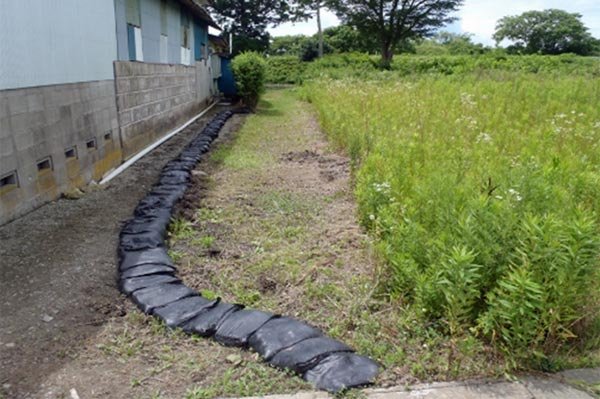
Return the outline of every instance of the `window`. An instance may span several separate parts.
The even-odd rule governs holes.
[[[206,34],[206,30],[200,26],[194,23],[194,52],[195,60],[201,60],[207,58],[206,51],[206,45],[205,40]]]
[[[126,13],[127,29],[128,41],[129,59],[133,61],[143,61],[143,53],[141,29],[140,2],[139,0],[126,0]]]
[[[190,32],[190,20],[188,15],[187,15],[182,8],[181,13],[181,63],[187,65],[191,65],[191,48],[190,41],[191,43]]]
[[[19,187],[17,172],[16,170],[11,172],[0,177],[0,192],[14,188]]]
[[[96,149],[97,145],[96,143],[96,139],[91,139],[86,142],[86,147],[89,151],[90,150]]]
[[[77,157],[77,151],[75,146],[74,146],[65,150],[65,158],[70,159],[76,159]]]
[[[52,161],[51,157],[47,157],[37,162],[37,168],[39,172],[42,172],[48,170],[52,170]]]
[[[168,29],[167,14],[168,16],[167,1],[165,0],[161,0],[160,7],[161,28],[160,45],[160,63],[168,63]]]

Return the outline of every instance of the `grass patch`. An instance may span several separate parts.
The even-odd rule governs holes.
[[[305,387],[305,383],[298,377],[294,375],[280,372],[264,364],[254,363],[249,363],[241,363],[228,369],[216,380],[206,386],[191,388],[186,394],[185,399],[208,399],[218,397],[239,397],[265,395],[278,390],[282,384],[291,388],[295,386],[299,389]]]

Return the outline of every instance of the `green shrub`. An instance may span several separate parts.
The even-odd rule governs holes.
[[[232,62],[232,69],[234,76],[238,93],[244,103],[251,108],[255,108],[258,102],[260,95],[263,93],[266,79],[266,64],[262,56],[254,52],[246,52],[236,56]]]
[[[305,65],[297,56],[272,56],[267,59],[267,68],[266,79],[268,83],[283,84],[293,84],[302,82],[302,76]]]

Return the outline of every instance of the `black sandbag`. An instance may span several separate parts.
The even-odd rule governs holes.
[[[189,175],[185,176],[179,175],[173,175],[172,172],[167,173],[169,174],[161,175],[159,182],[161,184],[182,185],[187,185],[190,179]]]
[[[168,196],[175,199],[179,200],[184,196],[187,186],[178,184],[179,185],[174,185],[158,184],[153,187],[150,193],[162,196]]]
[[[341,342],[325,336],[311,338],[301,341],[290,347],[282,350],[273,356],[268,362],[272,365],[281,368],[287,368],[301,374],[314,367],[323,359],[333,353],[340,352],[352,352],[352,348]]]
[[[317,337],[322,335],[321,331],[303,322],[287,317],[278,317],[270,320],[258,329],[249,339],[248,344],[267,361],[271,359],[274,355],[283,349],[291,346],[305,339]]]
[[[317,365],[304,374],[303,378],[317,387],[317,388],[331,392],[337,392],[349,388],[367,385],[373,382],[378,373],[379,365],[368,358],[352,353],[335,353],[325,358]]]
[[[166,233],[167,224],[160,219],[154,218],[135,217],[125,223],[123,228],[121,230],[121,234],[136,234],[156,232],[158,234],[164,237]]]
[[[175,177],[183,179],[189,179],[189,171],[166,171],[162,173],[161,172],[161,176],[166,176]]]
[[[119,252],[132,251],[137,251],[154,248],[160,247],[164,246],[164,239],[160,232],[143,232],[145,233],[131,234],[120,234]]]
[[[152,208],[148,207],[142,208],[137,208],[134,210],[134,214],[136,217],[147,218],[154,218],[164,222],[168,224],[170,221],[172,208]]]
[[[195,333],[201,336],[206,337],[214,335],[220,321],[231,312],[242,309],[244,306],[220,302],[213,307],[191,319],[181,326],[184,331],[191,333]]]
[[[120,279],[124,279],[136,277],[147,276],[157,274],[173,274],[177,271],[175,267],[162,264],[146,264],[142,265],[129,268],[126,270],[121,272]]]
[[[188,155],[182,155],[184,154],[180,155],[180,159],[188,161],[192,161],[196,163],[198,162],[201,156],[201,154],[198,154],[194,156]]]
[[[160,192],[153,189],[147,196],[138,203],[136,209],[140,209],[143,207],[147,207],[172,208],[177,201],[183,196],[185,190],[181,190],[166,192]]]
[[[198,294],[193,290],[181,283],[167,283],[138,290],[132,293],[131,297],[138,306],[144,313],[151,314],[155,308],[167,305],[180,299],[192,296],[198,296]]]
[[[215,339],[222,344],[229,346],[246,346],[251,335],[269,320],[275,316],[273,314],[256,310],[249,310],[243,309],[228,314],[218,325],[215,335]]]
[[[153,193],[149,193],[146,197],[141,200],[136,207],[134,213],[136,215],[143,212],[147,209],[162,208],[171,209],[176,201],[178,199],[176,195],[164,194]]]
[[[173,195],[177,194],[182,196],[185,192],[187,187],[186,185],[179,184],[169,184],[157,182],[152,188],[151,193],[154,193],[162,195],[166,194]]]
[[[145,264],[162,264],[170,266],[174,266],[165,248],[161,247],[159,248],[155,248],[139,251],[123,251],[121,254],[120,270],[122,271],[133,267]]]
[[[152,275],[138,277],[126,278],[120,280],[119,284],[119,288],[122,293],[129,295],[135,291],[145,288],[161,284],[179,282],[180,280],[176,277],[171,274],[156,274]]]
[[[195,166],[195,163],[191,162],[186,162],[178,160],[173,160],[169,162],[163,167],[162,172],[173,171],[188,171],[192,170]]]
[[[206,311],[217,304],[219,300],[209,300],[200,296],[190,296],[154,310],[153,314],[163,320],[168,327],[175,328],[201,313]]]

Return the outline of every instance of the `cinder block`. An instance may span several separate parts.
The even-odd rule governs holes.
[[[17,152],[21,152],[26,150],[34,145],[34,136],[33,131],[29,130],[22,130],[14,133],[13,140],[14,138],[14,143]]]
[[[121,93],[130,91],[131,86],[130,79],[128,78],[118,78],[116,82],[118,92]]]
[[[11,144],[13,149],[12,153],[5,154],[3,153],[0,157],[0,174],[8,173],[13,170],[18,170],[17,154],[14,148],[14,144]],[[2,152],[3,148],[0,148],[0,152]]]
[[[12,137],[3,137],[5,138],[0,138],[0,159],[4,159],[4,158],[14,154],[15,150],[13,141]]]
[[[12,134],[11,119],[9,116],[4,116],[0,117],[0,138],[4,137],[8,137]]]
[[[22,114],[28,112],[28,106],[27,97],[25,93],[20,90],[10,92],[7,98],[8,102],[8,107],[10,115],[17,115]]]

